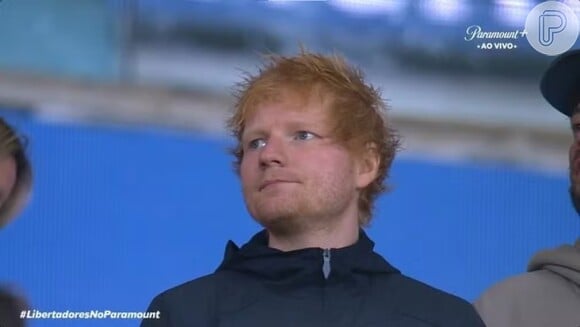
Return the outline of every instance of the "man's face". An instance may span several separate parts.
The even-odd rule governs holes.
[[[580,214],[580,111],[576,110],[571,119],[571,127],[573,135],[573,142],[569,150],[570,184],[570,192],[573,204],[577,212]]]
[[[5,156],[0,156],[0,207],[2,207],[11,193],[15,185],[16,181],[17,170],[16,163],[13,157],[8,155],[3,155]]]
[[[357,213],[358,187],[361,181],[356,172],[356,165],[349,151],[333,139],[327,119],[327,112],[322,103],[314,101],[301,105],[289,95],[277,102],[260,104],[247,120],[241,140],[244,154],[241,162],[240,171],[243,193],[248,211],[259,223],[272,232],[288,234],[323,226],[350,213]]]

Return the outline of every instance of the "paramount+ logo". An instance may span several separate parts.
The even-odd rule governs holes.
[[[561,2],[555,1],[545,1],[535,6],[528,14],[526,18],[525,25],[520,29],[508,31],[488,31],[479,25],[472,25],[467,27],[465,33],[464,40],[469,42],[474,41],[478,49],[483,50],[514,50],[524,45],[518,42],[520,38],[526,38],[530,46],[536,51],[549,56],[555,56],[567,51],[576,43],[580,29],[577,15],[569,6]]]

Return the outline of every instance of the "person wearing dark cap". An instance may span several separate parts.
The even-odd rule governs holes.
[[[528,265],[526,273],[508,279],[487,290],[475,303],[476,308],[488,327],[541,327],[580,327],[580,237],[573,245],[563,245],[557,248],[541,251],[534,256]],[[570,118],[573,140],[569,152],[570,187],[569,191],[573,205],[580,216],[580,50],[572,50],[554,60],[542,78],[540,88],[543,96],[554,108]]]

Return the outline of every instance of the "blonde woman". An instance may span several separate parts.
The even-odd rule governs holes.
[[[0,118],[0,229],[7,225],[10,221],[14,219],[25,204],[31,189],[32,181],[32,171],[25,150],[26,143],[10,125]],[[0,285],[0,326],[5,327],[16,327],[25,326],[25,321],[19,317],[21,311],[27,308],[26,302],[23,297],[18,295],[13,291]]]
[[[31,189],[32,181],[32,172],[25,150],[26,141],[9,125],[0,117],[0,228],[2,228],[15,218],[20,210],[26,202]]]

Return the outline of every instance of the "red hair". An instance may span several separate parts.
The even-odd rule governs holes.
[[[398,134],[389,126],[386,116],[387,106],[378,89],[365,82],[361,71],[348,65],[342,57],[336,55],[327,56],[306,52],[303,48],[299,55],[292,57],[273,55],[266,56],[266,62],[256,75],[247,74],[242,82],[237,85],[234,112],[228,122],[228,128],[238,143],[232,151],[235,158],[234,169],[238,175],[243,155],[243,151],[240,142],[247,118],[260,103],[278,100],[290,91],[296,94],[305,101],[318,94],[329,103],[330,120],[333,128],[333,135],[338,141],[346,146],[353,155],[360,155],[369,150],[379,157],[380,162],[376,179],[361,191],[358,203],[359,211],[359,223],[362,227],[371,221],[374,202],[377,196],[386,191],[385,181],[388,176],[391,165],[400,144]]]

